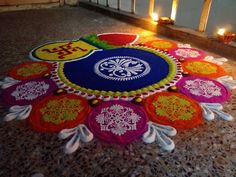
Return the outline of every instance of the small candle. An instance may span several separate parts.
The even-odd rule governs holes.
[[[166,17],[160,17],[158,21],[158,23],[163,24],[174,24],[174,20],[170,19],[172,18]]]
[[[217,33],[219,35],[223,36],[225,33],[225,29],[224,28],[220,28]]]
[[[229,43],[230,42],[236,38],[236,34],[232,32],[227,31],[223,28],[220,28],[217,33],[218,40],[225,43]]]
[[[157,13],[152,13],[152,17],[153,21],[157,22],[159,17]]]

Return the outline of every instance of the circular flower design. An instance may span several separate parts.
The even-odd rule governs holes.
[[[189,60],[196,59],[194,60],[198,59],[202,59],[207,55],[202,51],[197,49],[191,48],[174,48],[176,49],[171,49],[169,50],[169,54],[173,56],[178,59],[183,59],[181,58]]]
[[[191,50],[192,49],[177,49],[175,52],[176,55],[181,57],[188,58],[188,57],[195,58],[199,56],[200,56],[199,52]]]
[[[173,45],[169,42],[165,41],[161,42],[160,43],[158,42],[154,42],[153,45],[155,48],[171,48],[172,46]]]
[[[178,129],[187,129],[195,127],[202,123],[202,114],[201,107],[192,99],[184,95],[179,93],[169,92],[161,92],[147,98],[147,99],[144,104],[146,112],[147,112],[149,116],[152,121],[158,123],[172,126]]]
[[[33,109],[31,113],[29,118],[29,122],[32,128],[40,132],[57,132],[63,129],[73,128],[77,126],[78,124],[83,123],[88,114],[90,110],[90,108],[87,102],[83,97],[77,96],[73,94],[63,94],[61,95],[56,95],[58,96],[53,95],[45,98],[39,102],[34,104],[33,105]]]
[[[52,68],[51,64],[44,62],[25,62],[25,63],[18,65],[12,69],[10,70],[9,75],[14,78],[20,80],[26,80],[38,78],[42,76],[47,73],[50,73],[51,68]]]
[[[190,80],[186,81],[184,86],[183,87],[187,89],[191,93],[194,95],[201,96],[208,98],[211,98],[215,96],[220,96],[221,94],[221,88],[216,85],[215,85],[213,81],[206,81],[199,79],[193,79],[195,80]]]
[[[146,98],[149,94],[153,94],[157,91],[165,90],[171,84],[175,84],[182,76],[182,71],[180,63],[176,59],[172,58],[164,53],[142,47],[131,47],[127,48],[119,48],[110,50],[98,51],[84,59],[65,63],[57,63],[53,64],[52,79],[63,88],[69,91],[82,92],[81,95],[88,95],[95,96],[99,95],[101,99],[108,100],[112,99],[112,97],[120,99],[122,98],[127,99],[133,99],[134,96],[141,94]]]
[[[50,123],[58,124],[62,123],[67,120],[71,120],[69,121],[76,119],[78,113],[80,113],[84,108],[81,104],[80,100],[75,99],[71,99],[65,98],[66,99],[54,100],[49,100],[45,107],[41,108],[40,111],[42,115],[42,119],[46,122],[52,122]]]
[[[95,136],[104,141],[111,143],[122,144],[126,144],[131,142],[140,137],[147,129],[147,117],[144,111],[138,106],[131,103],[127,101],[117,101],[113,100],[115,101],[110,101],[104,102],[99,106],[94,108],[90,115],[88,117],[87,122],[88,126]]]
[[[45,94],[49,88],[49,84],[48,84],[43,81],[32,81],[28,82],[23,85],[21,85],[17,86],[15,91],[10,94],[15,97],[16,100],[32,100],[40,96]]]
[[[177,86],[181,92],[188,96],[189,96],[196,100],[200,102],[211,103],[220,103],[228,100],[229,99],[231,94],[225,86],[218,82],[214,80],[206,78],[200,77],[190,76],[192,77],[185,77],[180,80],[177,84]]]
[[[203,76],[213,78],[217,78],[221,76],[225,75],[225,72],[223,68],[213,63],[205,61],[196,61],[192,60],[190,61],[186,61],[182,63],[183,70],[187,72],[192,75]]]
[[[134,112],[131,108],[127,107],[117,104],[113,105],[111,107],[103,108],[100,114],[95,117],[96,120],[100,125],[102,131],[110,131],[114,134],[119,136],[124,134],[128,131],[132,130],[136,130],[136,124],[140,119],[141,117],[135,113]]]
[[[17,74],[24,77],[27,77],[31,75],[35,75],[36,74],[45,72],[45,71],[49,69],[45,66],[38,63],[33,63],[33,64],[25,66],[26,67],[20,68],[17,70]]]
[[[174,48],[177,48],[177,44],[174,42],[166,40],[151,40],[153,41],[149,41],[145,43],[144,42],[145,46],[161,50],[167,51]]]
[[[202,62],[198,61],[196,61],[194,62],[188,63],[186,66],[186,68],[196,73],[208,74],[215,73],[216,73],[217,69],[217,68],[208,63],[207,63],[203,65]]]
[[[182,98],[180,98],[174,95],[169,95],[171,96],[159,96],[158,99],[153,102],[153,104],[156,109],[156,114],[160,116],[164,116],[169,118],[169,119],[173,121],[178,120],[189,120],[191,119],[194,112],[196,112],[196,110],[191,106],[191,102],[188,101]]]
[[[233,88],[235,81],[230,76],[219,77],[225,74],[224,69],[212,63],[200,60],[205,57],[205,52],[185,46],[177,49],[177,44],[170,41],[160,40],[151,41],[136,46],[122,47],[106,50],[100,50],[91,43],[109,47],[104,42],[93,36],[81,40],[49,43],[34,49],[30,54],[31,58],[48,61],[59,61],[52,64],[41,62],[30,62],[19,65],[11,70],[10,77],[6,77],[0,84],[3,89],[3,99],[12,106],[3,120],[8,121],[15,119],[20,120],[28,118],[30,126],[37,131],[44,132],[59,132],[59,139],[71,138],[65,146],[65,153],[72,153],[78,148],[81,142],[90,142],[94,136],[106,142],[124,145],[132,142],[142,136],[142,140],[146,143],[151,143],[155,142],[165,150],[174,150],[174,142],[167,136],[174,136],[177,129],[191,129],[203,123],[203,117],[208,120],[214,119],[216,115],[225,120],[232,120],[232,116],[222,111],[223,107],[219,103],[229,100],[231,93],[226,87]],[[103,40],[112,36],[111,42],[118,45],[120,41],[119,35],[100,35]],[[194,75],[217,78],[217,81],[203,77],[189,76]],[[169,55],[151,48],[159,49],[163,51],[168,51]],[[56,89],[56,83],[60,89]]]
[[[134,57],[126,56],[113,56],[115,57],[111,57],[103,59],[95,64],[94,69],[95,73],[102,77],[106,79],[122,81],[133,80],[142,77],[146,75],[151,71],[150,67],[148,63],[140,59]]]
[[[57,87],[56,85],[52,80],[48,79],[38,78],[40,79],[36,79],[28,81],[23,81],[8,88],[3,91],[3,97],[6,102],[11,105],[29,105],[33,103],[33,102],[37,102],[43,98],[49,95],[51,95],[54,90],[58,88]]]

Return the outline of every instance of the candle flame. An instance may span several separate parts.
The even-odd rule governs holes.
[[[153,21],[157,22],[159,17],[157,13],[152,13],[152,17]]]
[[[223,36],[225,33],[225,29],[224,28],[220,28],[217,33],[219,35]]]

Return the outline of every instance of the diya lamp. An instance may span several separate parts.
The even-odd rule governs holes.
[[[217,37],[219,41],[226,43],[228,43],[235,39],[236,38],[236,34],[232,32],[227,31],[223,28],[220,28],[217,33]]]
[[[152,13],[152,18],[154,22],[158,22],[159,17],[158,13]]]
[[[143,103],[143,99],[140,97],[136,97],[131,101],[134,103],[138,105],[142,105]]]
[[[91,100],[90,98],[89,103],[92,107],[94,107],[98,106],[101,102],[101,100],[96,98],[92,99]]]
[[[178,92],[178,88],[175,86],[170,86],[168,89],[168,91],[173,92]]]
[[[51,75],[50,73],[47,73],[45,74],[41,77],[48,79],[52,76]]]
[[[183,58],[178,59],[179,62],[184,62],[186,60]]]
[[[182,73],[183,76],[188,76],[189,74],[189,72],[185,71],[183,72]]]
[[[159,24],[169,24],[173,25],[174,24],[174,20],[173,20],[169,17],[160,17],[158,21]]]
[[[174,20],[170,19],[172,18],[166,17],[159,17],[158,13],[152,13],[152,18],[154,22],[158,22],[158,24],[174,24]]]
[[[59,95],[66,94],[68,92],[65,90],[60,88],[54,91],[54,95]]]

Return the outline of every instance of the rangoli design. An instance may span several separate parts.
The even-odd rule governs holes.
[[[176,55],[181,57],[188,58],[188,57],[191,58],[195,58],[201,55],[199,53],[198,51],[194,51],[190,49],[177,49],[175,52]]]
[[[231,95],[230,89],[236,88],[236,83],[231,76],[227,76],[223,68],[217,65],[223,63],[213,57],[206,56],[205,52],[193,48],[188,44],[178,44],[165,40],[155,40],[142,43],[134,44],[139,36],[135,34],[119,33],[106,33],[95,35],[90,35],[76,40],[46,43],[30,51],[30,58],[37,61],[23,63],[10,70],[9,76],[0,81],[0,85],[2,89],[2,98],[9,107],[9,111],[4,118],[5,121],[20,120],[28,119],[29,124],[33,130],[44,133],[58,133],[59,139],[69,139],[64,148],[64,152],[68,154],[74,153],[79,147],[81,143],[87,143],[96,138],[107,143],[117,144],[123,146],[141,140],[147,144],[156,143],[162,150],[171,151],[175,148],[174,141],[169,138],[177,134],[177,130],[185,130],[200,126],[205,119],[209,121],[218,118],[229,121],[234,120],[231,115],[223,111],[222,103],[228,101]]]
[[[79,96],[77,96],[73,94],[64,94],[60,95],[52,95],[41,100],[40,102],[33,104],[33,109],[29,117],[29,122],[32,128],[40,132],[58,132],[63,129],[68,128],[72,128],[76,126],[81,123],[83,123],[87,115],[90,111],[90,107],[85,99]]]
[[[193,61],[186,61],[182,63],[183,70],[186,72],[187,72],[192,75],[207,77],[212,78],[217,78],[225,75],[225,73],[224,69],[216,64],[210,62],[204,61],[197,61],[191,60]]]
[[[175,49],[171,49],[167,52],[171,55],[178,59],[195,60],[200,60],[204,59],[206,55],[205,52],[202,51],[197,49],[191,48],[173,48]]]
[[[177,48],[177,44],[174,42],[166,40],[151,40],[153,41],[149,41],[143,44],[146,46],[148,46],[148,47],[157,49],[167,51],[171,49]]]
[[[82,39],[75,41],[62,42],[50,43],[41,46],[32,50],[30,54],[30,57],[33,59],[45,61],[68,61],[76,59],[79,59],[88,55],[94,50],[95,50],[99,49],[95,46]]]
[[[160,116],[164,116],[167,117],[173,121],[178,120],[189,120],[192,118],[192,114],[196,111],[191,105],[191,102],[181,98],[179,98],[176,96],[159,96],[158,98],[153,104],[156,109],[156,114]]]
[[[186,66],[187,69],[191,70],[196,73],[200,73],[207,74],[216,73],[217,69],[217,68],[214,67],[210,64],[208,64],[202,65],[201,62],[193,62],[191,63],[190,63],[187,65]]]
[[[193,80],[189,80],[185,82],[186,84],[184,86],[185,89],[190,90],[188,91],[194,95],[201,96],[208,98],[211,98],[215,96],[220,96],[221,94],[221,88],[216,85],[215,85],[213,81],[205,81],[200,79],[197,79]]]
[[[158,91],[164,90],[167,85],[165,84],[171,85],[175,84],[182,76],[181,71],[182,71],[181,66],[178,61],[160,52],[142,47],[122,47],[124,48],[113,49],[102,51],[97,51],[85,59],[71,62],[61,63],[54,63],[52,78],[57,84],[62,86],[64,89],[80,93],[86,96],[88,95],[93,96],[100,95],[102,100],[110,100],[112,97],[120,99],[121,97],[125,99],[133,99],[136,95],[140,94],[145,97]]]
[[[134,141],[142,135],[147,129],[147,118],[145,112],[138,106],[126,101],[118,101],[110,101],[104,102],[100,105],[94,108],[94,109],[89,116],[87,120],[87,124],[90,129],[93,133],[96,136],[100,139],[106,142],[119,144],[123,145]]]
[[[177,129],[187,129],[192,128],[198,126],[203,123],[202,112],[200,106],[192,99],[184,95],[179,93],[169,92],[161,92],[149,97],[145,100],[145,109],[149,116],[152,121],[158,123],[166,125],[175,127]]]
[[[35,102],[37,102],[45,97],[52,94],[54,90],[58,89],[57,88],[56,84],[51,80],[49,79],[37,78],[39,79],[35,79],[27,81],[18,82],[15,84],[3,90],[3,92],[2,96],[7,103],[11,105],[30,105]]]
[[[48,68],[45,66],[43,66],[39,64],[35,63],[35,64],[30,65],[32,66],[23,67],[25,68],[20,68],[17,70],[17,74],[20,76],[27,77],[31,75],[38,74],[36,73],[41,73],[45,72]]]
[[[78,113],[79,114],[82,110],[83,112],[83,108],[80,104],[80,101],[75,99],[74,100],[72,99],[64,98],[66,99],[55,100],[49,101],[44,107],[40,109],[40,113],[42,114],[42,119],[46,122],[50,122],[55,124],[59,124],[67,120],[75,120]]]
[[[99,122],[101,129],[101,131],[110,131],[114,134],[119,136],[124,134],[128,131],[136,130],[136,124],[140,119],[141,117],[134,113],[134,112],[131,108],[122,106],[122,105],[115,104],[110,107],[102,109],[101,114],[97,115],[95,118],[98,124]]]
[[[27,83],[26,84],[17,86],[15,91],[10,94],[15,97],[16,100],[32,100],[46,93],[50,86],[43,81],[39,82],[35,81],[31,81]]]
[[[200,102],[213,103],[220,103],[229,100],[231,94],[229,90],[223,85],[217,81],[211,79],[199,77],[192,76],[190,77],[185,77],[180,80],[177,84],[177,87],[181,90],[179,91],[183,93],[186,95],[191,97]]]
[[[132,57],[126,56],[116,56],[114,57],[106,58],[102,60],[95,64],[94,71],[95,69],[95,73],[104,78],[112,80],[124,81],[129,80],[138,79],[136,78],[142,77],[146,75],[151,71],[150,67],[148,63],[140,59]]]
[[[44,62],[26,62],[16,66],[16,67],[10,70],[9,74],[12,78],[20,80],[25,80],[34,79],[50,73],[52,66],[51,64]]]

